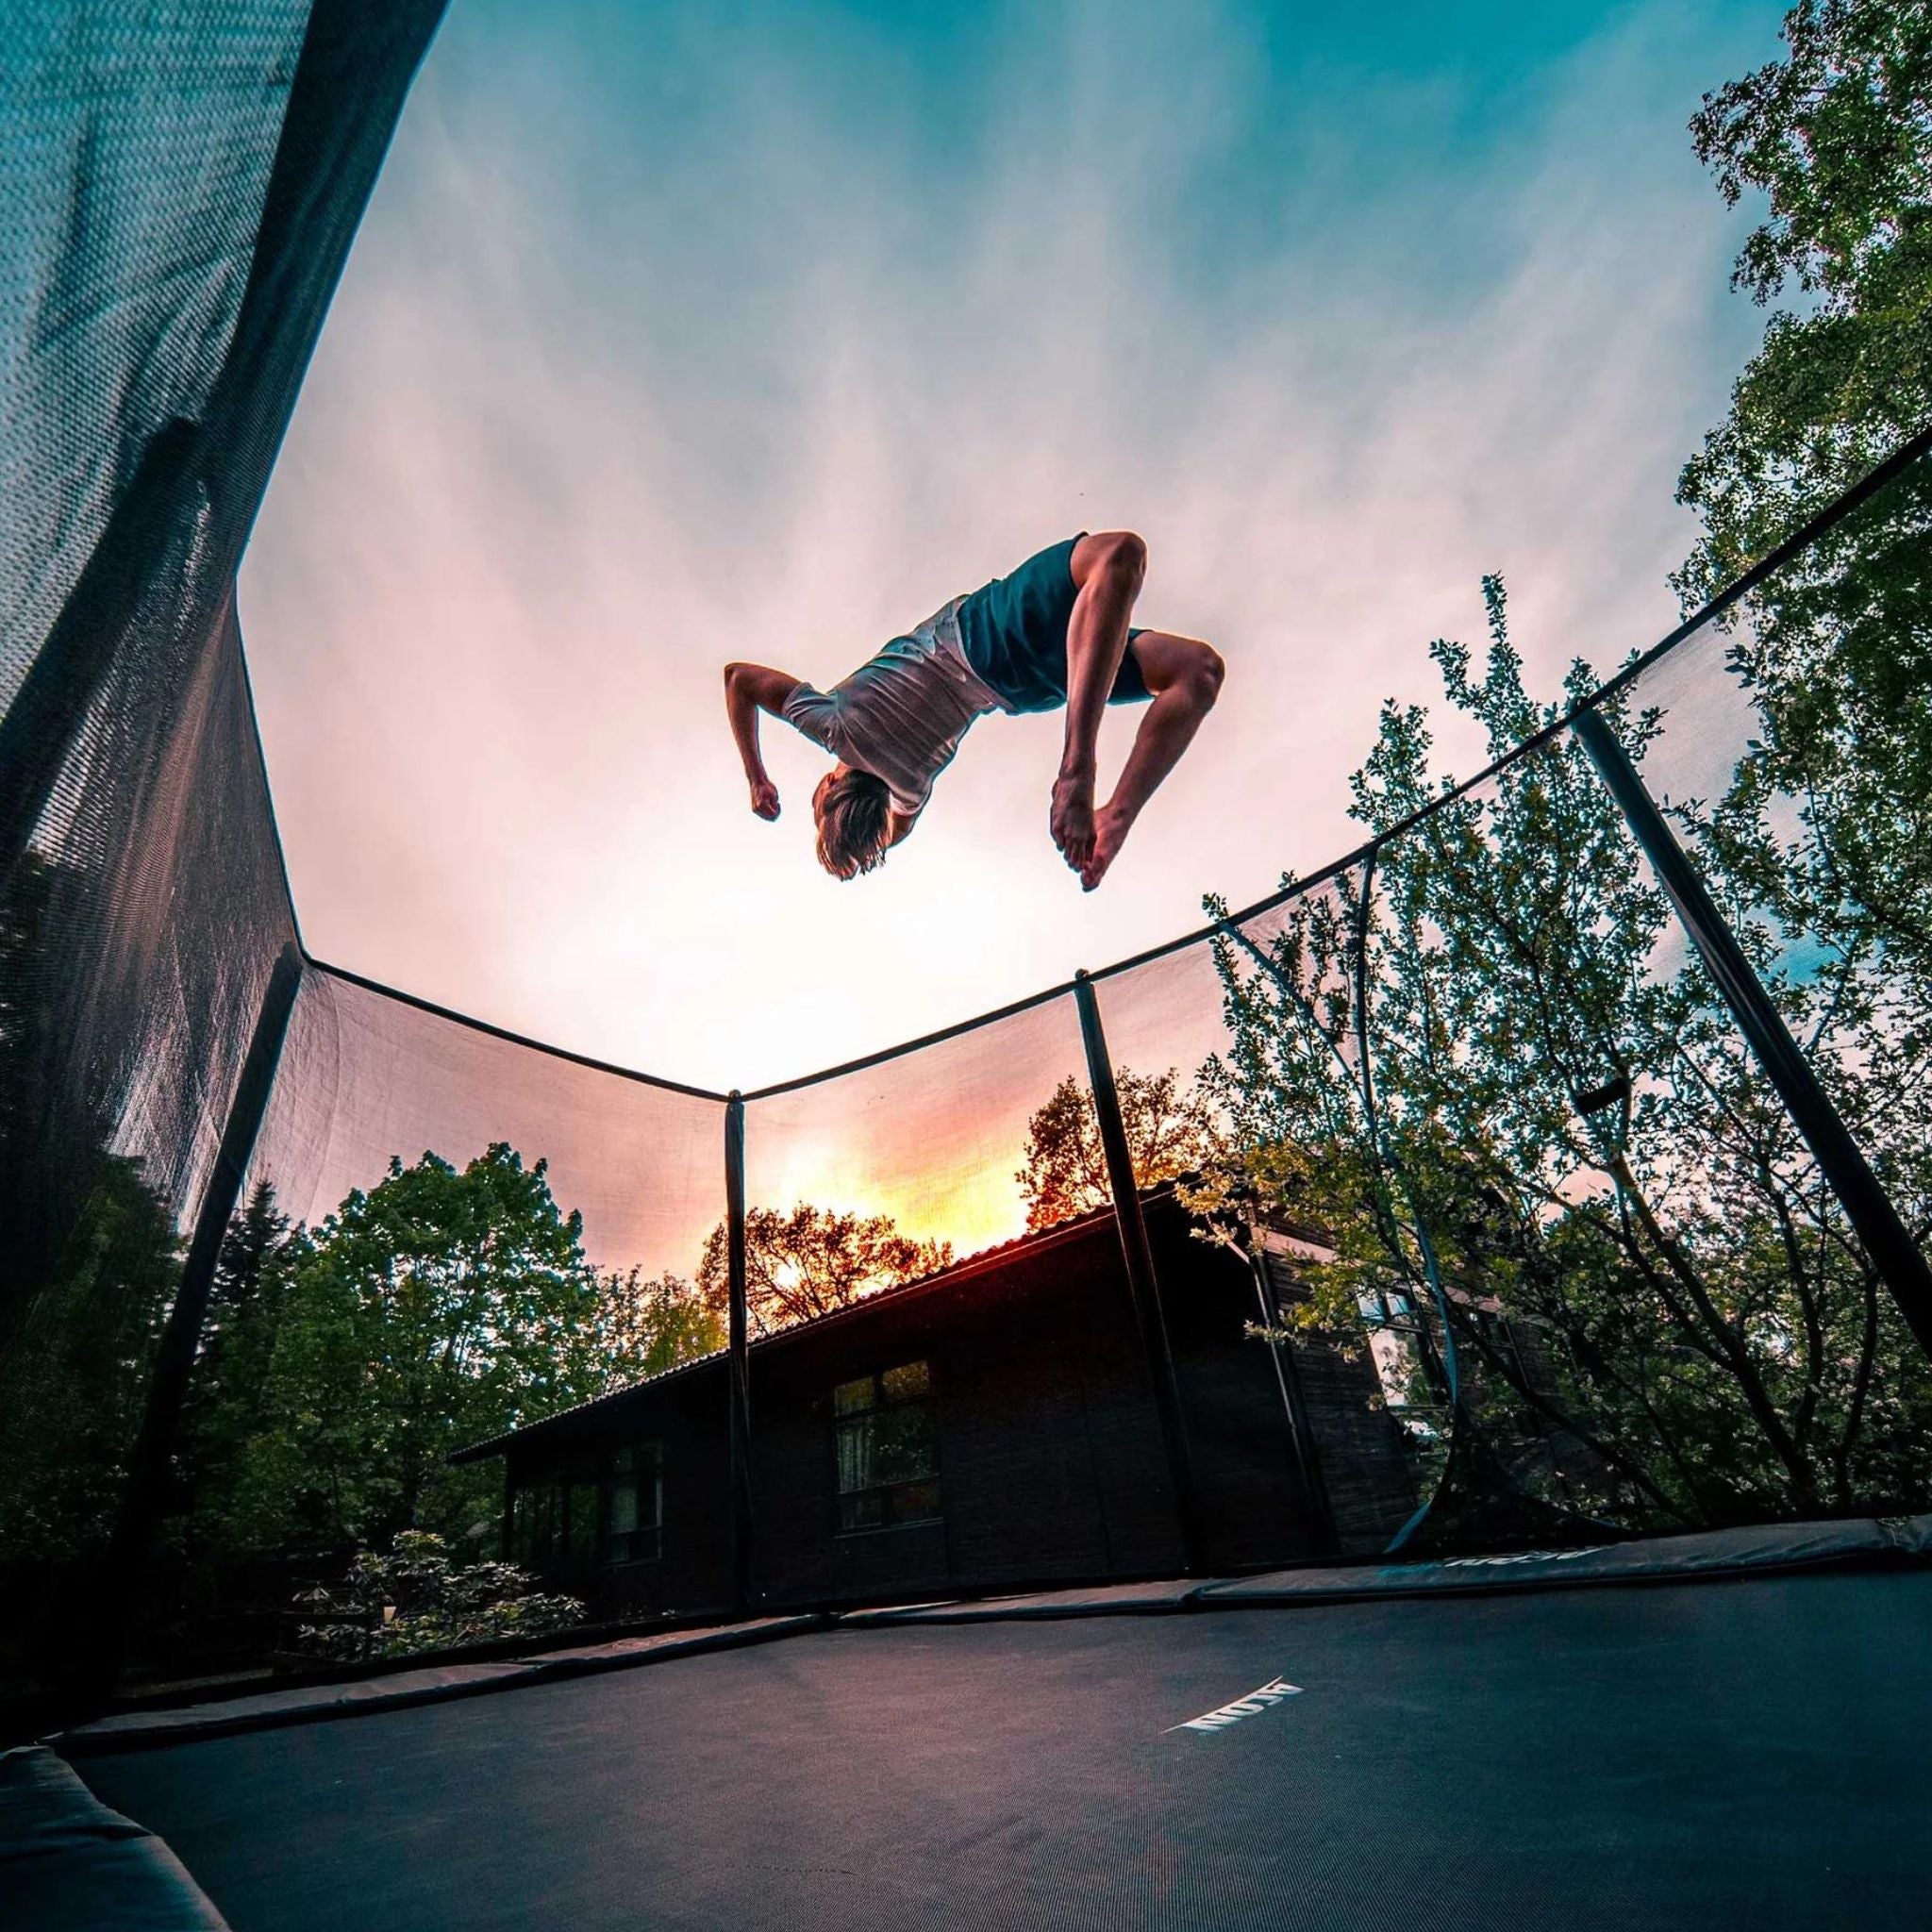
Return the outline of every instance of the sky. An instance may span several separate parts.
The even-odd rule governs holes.
[[[1431,638],[1482,636],[1481,574],[1506,575],[1517,641],[1545,692],[1574,654],[1608,668],[1675,621],[1666,576],[1692,536],[1672,487],[1757,341],[1763,318],[1726,280],[1752,211],[1724,209],[1684,131],[1701,93],[1776,54],[1776,5],[1098,6],[457,5],[419,78],[325,328],[242,572],[240,609],[304,938],[318,957],[575,1051],[719,1089],[787,1079],[996,1006],[1197,925],[1204,891],[1245,904],[1355,843],[1345,791],[1385,698],[1434,699]],[[841,885],[815,866],[808,799],[824,755],[772,724],[766,752],[786,806],[775,827],[754,819],[722,711],[721,665],[746,657],[829,685],[892,635],[1065,534],[1134,527],[1151,550],[1139,621],[1212,640],[1229,665],[1223,701],[1097,894],[1083,895],[1046,835],[1059,720],[990,718],[974,728],[914,835],[875,875]],[[1137,715],[1115,710],[1102,741],[1103,791]],[[1478,749],[1445,728],[1444,763],[1467,774]]]

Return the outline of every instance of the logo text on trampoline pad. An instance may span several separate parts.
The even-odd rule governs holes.
[[[1241,1698],[1193,1719],[1169,1728],[1170,1732],[1184,1729],[1199,1732],[1216,1732],[1272,1707],[1285,1699],[1301,1693],[1301,1688],[1277,1678]]]
[[[1598,1545],[1550,1551],[1541,1550],[1490,1556],[1462,1557],[1445,1559],[1441,1567],[1463,1569],[1513,1566],[1541,1562],[1567,1562],[1603,1553],[1613,1546]]]

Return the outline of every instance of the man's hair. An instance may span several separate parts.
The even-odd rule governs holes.
[[[845,881],[883,864],[890,836],[890,792],[885,781],[872,774],[853,769],[833,779],[819,797],[816,808],[818,858],[824,868]]]

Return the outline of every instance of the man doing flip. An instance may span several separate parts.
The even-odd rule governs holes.
[[[983,713],[1067,709],[1064,749],[1049,807],[1053,841],[1089,891],[1101,882],[1145,802],[1177,762],[1219,692],[1224,668],[1218,653],[1202,641],[1128,625],[1145,574],[1147,546],[1132,532],[1105,532],[1065,540],[969,595],[955,598],[910,634],[894,640],[827,692],[768,666],[732,662],[724,670],[727,712],[758,817],[776,820],[780,803],[758,749],[758,711],[781,717],[838,760],[813,791],[818,857],[841,880],[871,871],[911,831],[927,801],[934,777],[950,761],[969,726]],[[1095,804],[1096,740],[1105,705],[1145,700],[1150,704],[1109,799]]]

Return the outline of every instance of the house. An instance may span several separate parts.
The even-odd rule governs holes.
[[[1113,1216],[1107,1208],[958,1261],[941,1272],[754,1341],[748,1350],[753,1601],[765,1606],[832,1604],[1174,1574],[1184,1566],[1182,1507],[1191,1508],[1200,1566],[1219,1574],[1379,1550],[1416,1505],[1407,1434],[1384,1406],[1371,1352],[1315,1337],[1280,1346],[1249,1335],[1295,1297],[1295,1257],[1313,1250],[1307,1238],[1271,1229],[1248,1254],[1208,1240],[1169,1190],[1154,1190],[1143,1204],[1188,1443],[1191,1495],[1178,1497]],[[721,1352],[458,1453],[455,1460],[505,1459],[505,1552],[554,1583],[589,1596],[597,1614],[712,1611],[733,1598],[727,1359]]]

